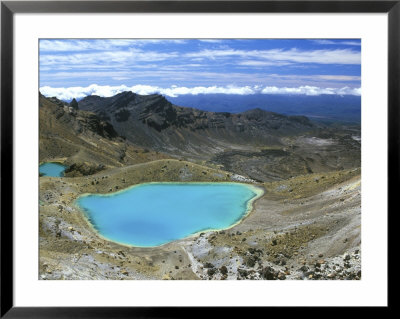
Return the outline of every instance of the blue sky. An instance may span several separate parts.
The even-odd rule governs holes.
[[[215,93],[246,94],[264,93],[275,94],[297,94],[316,95],[320,94],[361,95],[361,41],[357,39],[255,39],[162,39],[144,40],[122,39],[43,39],[39,41],[40,55],[40,89],[43,94],[64,99],[78,98],[92,94],[110,96],[125,90],[130,90],[140,94],[161,93],[168,96],[177,96],[183,94]]]

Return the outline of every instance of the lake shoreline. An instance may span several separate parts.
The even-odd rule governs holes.
[[[226,172],[209,169],[207,175],[203,175],[204,168],[197,169],[196,164],[175,160],[167,160],[159,162],[104,171],[91,176],[67,178],[40,178],[40,248],[39,279],[109,279],[113,280],[126,279],[224,279],[220,264],[226,265],[228,272],[225,279],[262,279],[265,267],[274,268],[274,278],[285,279],[331,279],[360,278],[360,236],[359,227],[360,198],[359,169],[323,174],[324,188],[313,180],[322,176],[313,174],[273,183],[253,184],[266,190],[253,204],[253,210],[236,225],[226,230],[205,232],[158,247],[148,248],[124,246],[101,238],[91,227],[81,211],[72,204],[82,193],[106,193],[117,185],[124,187],[145,182],[157,179],[161,182],[180,180],[179,171],[187,164],[193,175],[192,182],[196,179],[200,182],[227,182],[229,178]],[[313,189],[305,188],[302,194],[302,186],[297,186],[292,193],[280,190],[285,184],[288,190],[296,185],[316,185]],[[161,167],[166,166],[168,175],[158,175]],[[324,207],[329,213],[322,213],[319,207]],[[333,271],[332,263],[340,265]],[[342,258],[350,258],[350,264]],[[314,267],[322,261],[321,267]],[[198,266],[194,267],[193,258]],[[207,268],[208,263],[214,268]]]
[[[94,232],[99,236],[105,240],[108,240],[127,247],[148,248],[161,247],[172,242],[183,240],[187,238],[195,237],[202,233],[216,231],[227,230],[237,225],[245,219],[254,209],[254,203],[266,193],[262,187],[250,184],[235,182],[149,182],[147,183],[135,184],[127,187],[124,189],[108,194],[100,194],[86,193],[78,196],[78,197],[73,204],[83,215]],[[134,189],[139,187],[158,186],[165,186],[167,185],[190,186],[206,186],[211,187],[225,185],[233,185],[237,186],[239,185],[250,189],[254,194],[254,196],[246,201],[246,209],[238,220],[226,227],[214,228],[206,228],[189,234],[182,238],[178,238],[168,242],[157,245],[142,246],[140,245],[130,244],[108,238],[102,235],[100,231],[95,226],[91,220],[89,213],[86,209],[79,204],[78,202],[90,197],[106,198],[126,194]]]

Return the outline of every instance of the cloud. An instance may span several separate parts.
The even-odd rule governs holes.
[[[159,61],[178,57],[177,52],[168,52],[168,53],[152,51],[144,51],[137,49],[130,48],[130,49],[115,51],[94,52],[84,53],[78,53],[61,55],[57,54],[48,54],[40,56],[40,66],[59,65],[71,65],[84,67],[87,64],[99,63],[101,66],[113,63],[138,62]]]
[[[40,40],[39,45],[40,52],[41,51],[80,51],[89,49],[90,45],[91,44],[86,41],[71,41],[51,40]]]
[[[342,42],[341,43],[341,44],[346,45],[362,46],[361,45],[361,41],[357,42],[359,41],[344,41]]]
[[[92,85],[85,87],[54,88],[49,86],[44,86],[40,88],[40,92],[44,95],[50,97],[55,96],[62,100],[70,100],[73,98],[82,98],[89,95],[96,95],[105,97],[109,97],[125,91],[130,91],[142,95],[147,95],[157,93],[172,97],[176,97],[180,95],[185,95],[189,94],[193,95],[204,94],[213,94],[217,93],[226,94],[236,94],[243,95],[256,93],[253,86],[253,88],[249,86],[241,87],[230,86],[224,87],[212,86],[208,87],[198,86],[190,88],[184,87],[172,86],[168,88],[163,88],[155,86],[145,85],[136,85],[129,87],[125,85],[115,86],[109,86],[107,85],[103,86],[92,84]]]
[[[286,94],[297,95],[295,94],[312,96],[325,94],[334,95],[361,95],[361,88],[352,88],[348,87],[338,88],[323,88],[312,86],[288,87],[281,87],[269,86],[260,91],[264,94]]]
[[[221,39],[220,39],[199,39],[200,42],[213,43],[221,43],[225,41]]]
[[[287,50],[280,49],[262,50],[244,50],[228,49],[212,50],[208,49],[196,52],[187,53],[183,56],[191,58],[207,58],[212,60],[220,58],[233,57],[237,57],[249,59],[250,58],[256,58],[260,61],[282,61],[300,63],[334,64],[361,64],[361,57],[360,52],[347,49],[323,50],[299,50],[294,48]]]
[[[287,75],[275,74],[271,74],[269,75],[271,78],[284,79],[298,80],[305,81],[303,80],[332,81],[339,81],[346,82],[348,81],[353,82],[357,82],[361,81],[361,77],[359,76],[345,75],[320,75],[316,74],[310,75],[305,75],[291,74]]]
[[[268,61],[249,60],[245,60],[247,61],[242,61],[238,63],[238,65],[247,66],[258,67],[275,66],[273,67],[279,66],[283,66],[290,65],[293,63],[287,62]]]
[[[361,41],[354,41],[356,40],[350,41],[336,41],[330,40],[323,39],[319,40],[311,40],[314,42],[318,44],[327,45],[344,45],[357,46],[361,46]]]
[[[96,46],[90,41],[45,41],[40,42],[41,51],[40,60],[40,66],[84,68],[88,65],[96,65],[103,68],[109,66],[116,67],[133,67],[138,66],[145,62],[151,62],[162,61],[172,66],[190,64],[194,62],[200,62],[205,66],[209,66],[211,61],[233,65],[238,65],[252,67],[279,66],[292,65],[296,63],[305,64],[313,63],[318,64],[353,64],[358,65],[362,62],[360,52],[348,49],[322,50],[299,50],[295,48],[287,50],[282,49],[260,50],[239,50],[230,48],[210,49],[188,52],[182,52],[170,50],[144,50],[138,47],[128,46],[129,40],[115,40],[119,45],[109,41],[101,42]],[[62,54],[55,51],[70,51]]]
[[[338,81],[360,81],[362,77],[358,76],[339,75],[317,75],[316,77],[319,79],[323,80]]]
[[[254,89],[249,86],[241,87],[236,87],[232,86],[224,87],[213,86],[209,87],[198,86],[193,88],[181,87],[173,87],[165,89],[161,89],[159,92],[162,94],[172,97],[175,97],[181,95],[186,95],[191,94],[189,95],[208,94],[229,94],[246,95],[255,93]]]
[[[211,86],[207,87],[203,86],[190,87],[180,87],[174,85],[168,88],[162,88],[157,86],[145,85],[137,85],[129,87],[125,85],[113,86],[102,86],[94,84],[85,87],[76,87],[62,88],[64,87],[55,88],[48,86],[44,86],[40,88],[40,92],[44,95],[50,97],[55,96],[60,99],[68,101],[74,98],[82,98],[89,95],[96,95],[104,97],[109,97],[125,91],[130,91],[142,95],[147,95],[156,93],[171,97],[176,97],[180,95],[216,94],[235,94],[239,95],[262,94],[289,94],[312,95],[330,94],[343,95],[361,95],[361,88],[352,88],[348,87],[338,88],[323,88],[312,86],[288,87],[281,87],[269,86],[265,87],[257,86],[245,86],[241,87],[233,86]]]
[[[97,51],[110,50],[119,49],[123,47],[141,47],[150,44],[168,43],[179,44],[183,44],[187,42],[182,39],[103,39],[99,40],[89,39],[79,39],[75,40],[65,39],[41,39],[39,43],[40,51],[46,52],[79,51],[84,51],[88,50]]]

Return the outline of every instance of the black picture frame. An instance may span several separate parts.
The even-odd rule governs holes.
[[[165,317],[170,318],[191,316],[188,311],[193,309],[173,307],[167,308],[124,307],[120,308],[104,307],[34,307],[14,307],[13,298],[13,146],[13,19],[15,13],[124,13],[128,12],[145,13],[205,13],[240,12],[253,13],[257,12],[278,13],[388,13],[388,151],[388,202],[389,212],[395,213],[397,192],[399,184],[399,158],[400,128],[399,124],[400,82],[400,1],[280,1],[275,1],[1,1],[1,282],[1,317],[10,318],[100,318]],[[207,315],[211,309],[197,309],[196,315]],[[212,309],[213,314],[222,316],[226,309]],[[247,309],[241,308],[236,314],[244,313]],[[390,306],[390,297],[387,304]]]

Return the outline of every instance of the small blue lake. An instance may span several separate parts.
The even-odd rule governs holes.
[[[148,183],[138,185],[113,194],[101,195],[92,194],[80,196],[76,203],[85,213],[87,217],[97,231],[105,238],[119,243],[133,246],[150,247],[158,246],[178,239],[182,239],[198,232],[209,230],[219,230],[228,228],[239,222],[252,208],[252,202],[263,194],[262,190],[251,185],[235,183]]]
[[[60,177],[64,176],[64,172],[66,168],[67,167],[63,165],[58,163],[50,162],[46,162],[48,163],[44,163],[39,166],[39,172],[45,176],[56,177]]]

